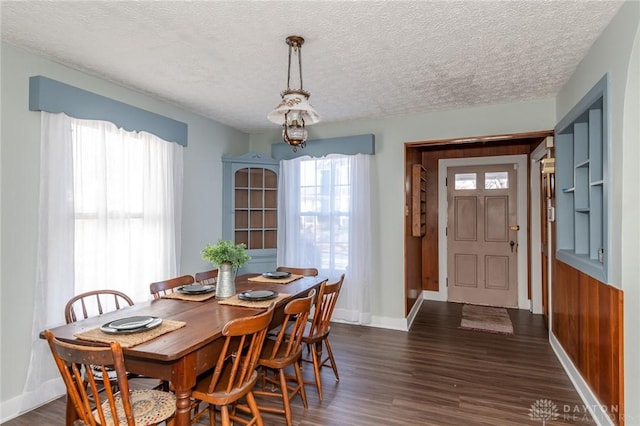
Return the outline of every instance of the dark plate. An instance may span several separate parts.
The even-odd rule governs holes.
[[[212,285],[204,285],[195,284],[191,285],[186,285],[181,287],[177,289],[178,292],[186,294],[200,294],[209,293],[215,291],[216,287]]]
[[[155,317],[149,316],[134,316],[116,320],[109,323],[107,327],[119,330],[129,330],[144,327],[154,321]]]
[[[137,317],[140,318],[151,318],[150,322],[143,326],[139,326],[136,328],[128,328],[124,329],[118,328],[114,328],[112,325],[118,321],[126,320],[125,319],[113,321],[105,324],[100,327],[100,330],[106,333],[113,334],[129,334],[141,332],[149,330],[158,327],[162,322],[162,318],[154,317]]]
[[[278,297],[278,292],[270,290],[251,290],[238,294],[238,298],[242,300],[251,301],[260,301],[272,299]]]
[[[287,278],[291,276],[291,273],[282,271],[283,272],[278,271],[274,271],[276,272],[266,272],[262,274],[262,276],[267,278],[278,279]]]

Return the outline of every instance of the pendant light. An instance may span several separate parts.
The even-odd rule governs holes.
[[[283,128],[282,133],[283,141],[293,147],[295,153],[299,147],[304,149],[308,134],[305,126],[319,122],[320,118],[318,114],[309,102],[310,94],[303,89],[302,71],[301,48],[304,43],[304,37],[292,35],[286,38],[286,44],[289,46],[288,51],[288,66],[287,89],[281,93],[281,101],[273,111],[268,114],[267,118],[274,123],[282,125]],[[299,88],[291,88],[291,63],[292,53],[298,57]]]

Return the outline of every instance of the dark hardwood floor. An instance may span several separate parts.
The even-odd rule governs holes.
[[[322,369],[324,401],[319,403],[314,385],[306,386],[310,408],[305,411],[298,396],[292,401],[294,425],[319,425],[509,425],[542,424],[542,418],[530,418],[532,405],[541,400],[547,400],[552,409],[540,412],[549,425],[595,424],[584,410],[582,402],[549,346],[542,316],[516,310],[509,311],[514,327],[514,337],[459,329],[462,305],[442,302],[424,302],[411,330],[406,332],[342,324],[333,324],[330,338],[336,357],[341,381],[336,382],[331,369]],[[9,426],[64,425],[64,397],[5,423]],[[265,425],[285,425],[283,416],[264,414]],[[311,380],[313,371],[311,365],[304,364],[304,375]],[[199,424],[209,424],[205,417]]]

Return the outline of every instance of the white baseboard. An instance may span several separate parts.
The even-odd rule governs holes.
[[[407,331],[407,320],[403,318],[383,317],[379,316],[371,316],[371,323],[367,324],[355,324],[347,321],[337,320],[332,320],[332,322],[348,324],[352,324],[362,326],[374,327],[381,328],[399,330],[403,331]]]
[[[408,331],[411,327],[419,311],[424,299],[423,293],[420,293],[417,300],[416,301],[410,311],[406,319],[406,328]]]
[[[587,409],[598,426],[615,426],[612,420],[609,416],[609,409],[601,404],[581,375],[553,333],[549,332],[549,339],[551,346],[564,369],[584,403],[584,407],[579,407],[579,409]],[[559,406],[559,411],[562,415],[562,410]]]
[[[6,422],[16,417],[21,414],[19,411],[20,404],[22,397],[18,396],[5,401],[0,404],[0,423],[4,424]]]
[[[66,389],[61,377],[50,380],[44,383],[35,391],[26,394],[22,394],[0,403],[0,425],[9,420],[48,403],[66,394]]]
[[[447,292],[435,291],[423,290],[422,293],[423,300],[427,300],[436,301],[446,302],[448,301]]]

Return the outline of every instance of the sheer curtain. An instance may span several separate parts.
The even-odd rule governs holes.
[[[41,159],[38,244],[31,359],[20,411],[42,404],[64,393],[64,388],[45,341],[38,338],[41,331],[64,323],[64,305],[75,294],[93,289],[109,288],[123,291],[137,301],[150,299],[148,283],[177,275],[180,252],[180,238],[182,183],[182,147],[146,133],[127,132],[108,122],[74,119],[65,115],[42,112],[41,127]]]
[[[372,248],[371,241],[371,209],[369,156],[361,154],[347,156],[338,154],[332,154],[322,158],[301,157],[280,161],[278,235],[277,263],[281,265],[318,268],[321,274],[335,281],[344,272],[345,279],[333,317],[337,320],[366,324],[371,322],[370,292]]]

